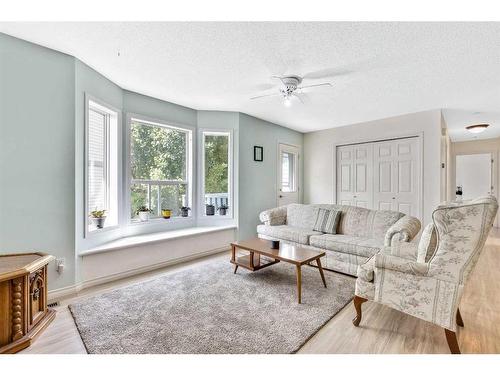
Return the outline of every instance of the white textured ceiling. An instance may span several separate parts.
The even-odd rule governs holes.
[[[472,121],[487,119],[493,124],[482,136],[500,136],[500,23],[282,23],[274,22],[227,23],[163,22],[159,23],[0,23],[0,31],[76,56],[124,88],[197,109],[241,111],[304,132],[317,130],[437,108],[446,108],[444,114],[454,140],[473,139],[462,129]],[[331,82],[334,88],[322,88],[309,93],[309,101],[304,105],[297,102],[290,108],[284,107],[278,97],[250,101],[251,96],[273,92],[271,76],[284,74],[310,75],[303,84]]]

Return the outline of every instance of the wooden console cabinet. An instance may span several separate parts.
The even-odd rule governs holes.
[[[42,253],[26,253],[22,254],[0,255],[0,353],[15,353],[29,346],[33,339],[55,318],[55,310],[47,308],[47,264],[55,257]]]

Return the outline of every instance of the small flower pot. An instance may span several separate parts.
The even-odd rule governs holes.
[[[221,216],[225,216],[227,213],[227,208],[219,208],[218,211],[219,209],[219,213]]]
[[[162,209],[162,217],[165,219],[169,219],[171,218],[172,212],[170,209]]]
[[[207,216],[211,216],[215,215],[215,206],[210,204],[206,205],[206,214]]]
[[[140,221],[144,222],[149,220],[149,215],[151,214],[147,211],[142,211],[138,213],[139,219]]]
[[[181,217],[188,217],[189,215],[189,208],[185,208],[187,209],[181,209]]]
[[[105,217],[95,218],[93,217],[91,218],[93,223],[96,227],[100,229],[104,228],[104,225],[106,217],[104,216]]]

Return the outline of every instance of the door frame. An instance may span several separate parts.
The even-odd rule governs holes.
[[[418,190],[419,197],[420,217],[417,218],[423,222],[424,212],[424,199],[423,195],[424,177],[424,132],[418,132],[414,133],[410,133],[397,135],[386,138],[363,138],[355,140],[336,143],[333,144],[333,182],[333,200],[334,204],[338,204],[337,201],[337,148],[343,146],[351,146],[359,144],[372,143],[403,139],[408,138],[419,138],[419,153],[420,158],[419,162],[420,168]]]
[[[278,166],[278,162],[280,161],[280,145],[294,147],[298,149],[297,160],[297,174],[296,178],[297,182],[297,186],[298,202],[301,203],[301,184],[300,179],[301,175],[300,173],[301,165],[301,161],[302,147],[299,145],[287,142],[283,142],[278,140],[276,143],[277,146],[276,151],[276,163],[275,161],[276,173],[275,185],[276,189],[275,191],[276,207],[280,206],[279,205],[279,200],[280,188],[279,188],[281,181],[280,170]]]
[[[453,167],[452,171],[453,175],[452,182],[453,180],[453,190],[457,189],[456,188],[456,169],[457,165],[456,161],[458,156],[462,155],[488,154],[488,153],[492,155],[493,162],[492,171],[492,182],[494,194],[491,194],[499,200],[499,188],[500,166],[498,162],[499,158],[499,151],[495,149],[490,148],[486,148],[485,150],[454,152],[452,157],[453,161]],[[500,224],[499,216],[498,213],[493,224],[494,227],[499,228]],[[450,183],[451,186],[451,180]]]

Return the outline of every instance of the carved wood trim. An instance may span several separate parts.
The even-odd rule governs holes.
[[[19,339],[23,336],[23,321],[22,317],[23,311],[22,305],[23,301],[23,278],[12,279],[12,341]]]

